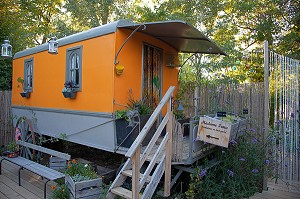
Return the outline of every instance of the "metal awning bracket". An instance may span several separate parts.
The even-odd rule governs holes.
[[[146,29],[146,25],[144,24],[139,25],[130,35],[129,35],[121,46],[117,53],[116,54],[114,61],[115,66],[116,65],[119,64],[119,61],[117,61],[118,56],[124,46],[128,41],[135,33],[139,28],[143,26],[142,30],[145,30]]]

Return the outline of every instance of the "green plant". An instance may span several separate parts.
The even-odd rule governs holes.
[[[264,173],[266,174],[271,167],[269,159],[266,156],[266,145],[260,142],[258,135],[253,129],[250,129],[246,132],[242,136],[235,140],[231,140],[228,150],[222,149],[218,153],[221,163],[214,167],[209,169],[198,168],[196,173],[191,175],[191,181],[189,185],[189,189],[186,193],[187,198],[196,198],[200,195],[204,198],[214,199],[215,198],[247,198],[257,192],[262,190],[262,181]]]
[[[116,110],[115,113],[115,119],[120,119],[125,118],[126,120],[127,115],[126,117],[127,112],[126,108],[125,110]]]
[[[87,164],[79,163],[74,159],[71,161],[69,161],[65,172],[67,174],[72,178],[74,182],[77,182],[85,180],[89,180],[98,178],[97,174],[93,169],[91,165]]]
[[[129,92],[129,96],[127,105],[121,105],[127,107],[127,109],[121,110],[116,110],[115,113],[115,117],[116,119],[120,119],[124,118],[124,119],[128,120],[128,112],[134,110],[134,111],[138,111],[139,115],[147,115],[151,113],[152,111],[151,107],[147,105],[145,98],[138,100],[136,100],[133,96],[131,89]]]
[[[17,81],[19,84],[17,87],[19,88],[21,84],[22,88],[23,89],[24,89],[23,84],[24,86],[24,79],[20,77],[19,78],[18,76]]]
[[[57,186],[51,186],[51,188],[53,191],[50,197],[52,199],[68,199],[70,198],[70,194],[68,189],[66,185],[64,184]]]
[[[13,142],[8,143],[6,147],[9,152],[17,152],[18,150],[18,144],[17,146],[16,142],[13,141]]]
[[[152,110],[151,107],[145,102],[147,101],[146,98],[143,98],[139,100],[136,100],[133,96],[132,92],[130,90],[129,95],[129,102],[127,103],[129,111],[130,110],[138,110],[138,111],[140,115],[145,115],[150,114]]]
[[[62,92],[72,92],[74,87],[75,87],[75,83],[72,81],[66,81],[64,84],[64,89],[63,87]]]

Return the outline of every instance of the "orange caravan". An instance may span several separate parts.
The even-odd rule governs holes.
[[[51,47],[48,43],[18,52],[14,55],[13,64],[13,81],[12,96],[13,114],[15,118],[14,125],[22,131],[22,140],[30,142],[34,141],[32,134],[59,137],[63,135],[66,140],[76,143],[112,152],[125,154],[133,141],[132,136],[118,132],[127,128],[128,124],[123,128],[117,128],[116,110],[119,114],[121,110],[126,109],[129,103],[145,104],[153,110],[159,103],[164,95],[171,86],[178,87],[178,53],[188,53],[225,54],[221,49],[195,28],[182,21],[163,21],[138,24],[128,20],[121,20],[101,26],[56,40],[52,39]],[[163,109],[160,119],[167,112]],[[143,122],[141,117],[137,122]]]

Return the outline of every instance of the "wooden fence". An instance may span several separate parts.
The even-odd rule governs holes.
[[[193,85],[184,92],[182,100],[185,109],[184,113],[186,117],[192,117],[207,114],[214,114],[218,111],[224,111],[228,113],[233,113],[241,116],[241,115],[248,118],[250,123],[250,127],[259,132],[263,131],[264,111],[264,87],[263,83],[253,83],[249,84],[241,84],[243,85],[231,84],[216,85],[210,84],[201,85],[198,87],[194,88]],[[246,115],[245,112],[249,112]]]
[[[13,118],[11,108],[11,91],[0,91],[0,147],[7,144],[9,142],[13,140],[13,127],[12,120]]]

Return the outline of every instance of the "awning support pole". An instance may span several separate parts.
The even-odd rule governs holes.
[[[128,41],[140,27],[143,26],[143,29],[141,30],[145,30],[146,29],[146,25],[144,24],[139,25],[130,35],[129,35],[120,48],[116,54],[114,61],[114,62],[115,65],[119,64],[119,61],[117,61],[118,56],[124,46]]]

